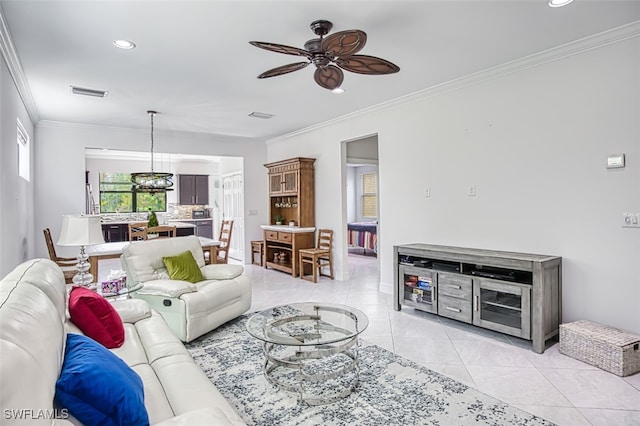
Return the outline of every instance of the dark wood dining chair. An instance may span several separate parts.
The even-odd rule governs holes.
[[[57,256],[50,229],[46,227],[43,231],[45,240],[47,247],[50,259],[56,263],[62,270],[67,284],[71,284],[73,277],[77,274],[76,266],[79,261],[75,258],[71,258],[61,257]]]
[[[233,226],[234,220],[223,220],[221,224],[220,234],[218,239],[220,243],[217,250],[217,256],[216,263],[220,263],[224,264],[228,263],[229,245],[230,245]]]
[[[128,224],[129,241],[146,240],[147,238],[147,232],[148,222],[133,222]]]

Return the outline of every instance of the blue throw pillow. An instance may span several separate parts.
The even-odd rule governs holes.
[[[149,425],[148,414],[144,405],[144,394],[142,380],[127,364],[100,344],[85,336],[76,334],[67,334],[67,339],[63,365],[60,376],[56,383],[56,398],[62,407],[67,408],[72,415],[85,425],[127,425]]]

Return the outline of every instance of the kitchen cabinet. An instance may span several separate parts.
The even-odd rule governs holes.
[[[179,204],[184,205],[204,205],[209,204],[209,175],[179,175]]]
[[[194,221],[196,225],[196,231],[195,231],[197,236],[209,238],[213,238],[213,224],[212,220],[200,220],[198,221]]]
[[[102,224],[102,229],[103,235],[105,242],[115,242],[128,241],[129,237],[128,232],[128,224],[124,223],[117,223],[115,224]]]
[[[200,220],[179,220],[180,223],[191,224],[196,226],[192,227],[177,228],[177,236],[196,235],[202,237],[209,238],[213,238],[213,219],[202,219]]]
[[[267,164],[264,165],[268,170],[268,174],[270,205],[270,215],[271,225],[275,224],[275,217],[279,215],[284,217],[283,225],[293,221],[297,227],[315,227],[314,208],[314,174],[313,165],[316,159],[298,157]]]
[[[176,230],[176,236],[179,237],[193,235],[195,235],[195,227],[177,227]]]

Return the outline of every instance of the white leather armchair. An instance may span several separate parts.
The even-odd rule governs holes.
[[[137,242],[125,246],[121,258],[122,267],[127,273],[128,286],[143,283],[142,289],[133,294],[133,297],[142,299],[161,314],[177,337],[184,342],[188,342],[245,313],[251,306],[251,288],[249,279],[244,273],[244,268],[240,265],[218,264],[206,265],[199,239],[195,236],[188,236]],[[182,253],[187,250],[191,251],[206,280],[193,284],[185,281],[171,280],[163,263],[163,257],[174,256]]]

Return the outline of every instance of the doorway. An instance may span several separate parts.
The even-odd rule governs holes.
[[[230,174],[224,175],[222,179],[223,219],[234,221],[229,246],[229,257],[240,261],[244,264],[244,252],[243,248],[244,234],[243,213],[244,209],[243,202],[243,186],[242,173],[238,172]]]
[[[350,267],[356,257],[367,257],[377,264],[378,238],[380,234],[378,184],[379,179],[378,158],[378,134],[351,140],[345,142],[344,157],[344,174],[346,181],[343,198],[346,202],[346,213],[344,217],[346,224],[345,243]]]

